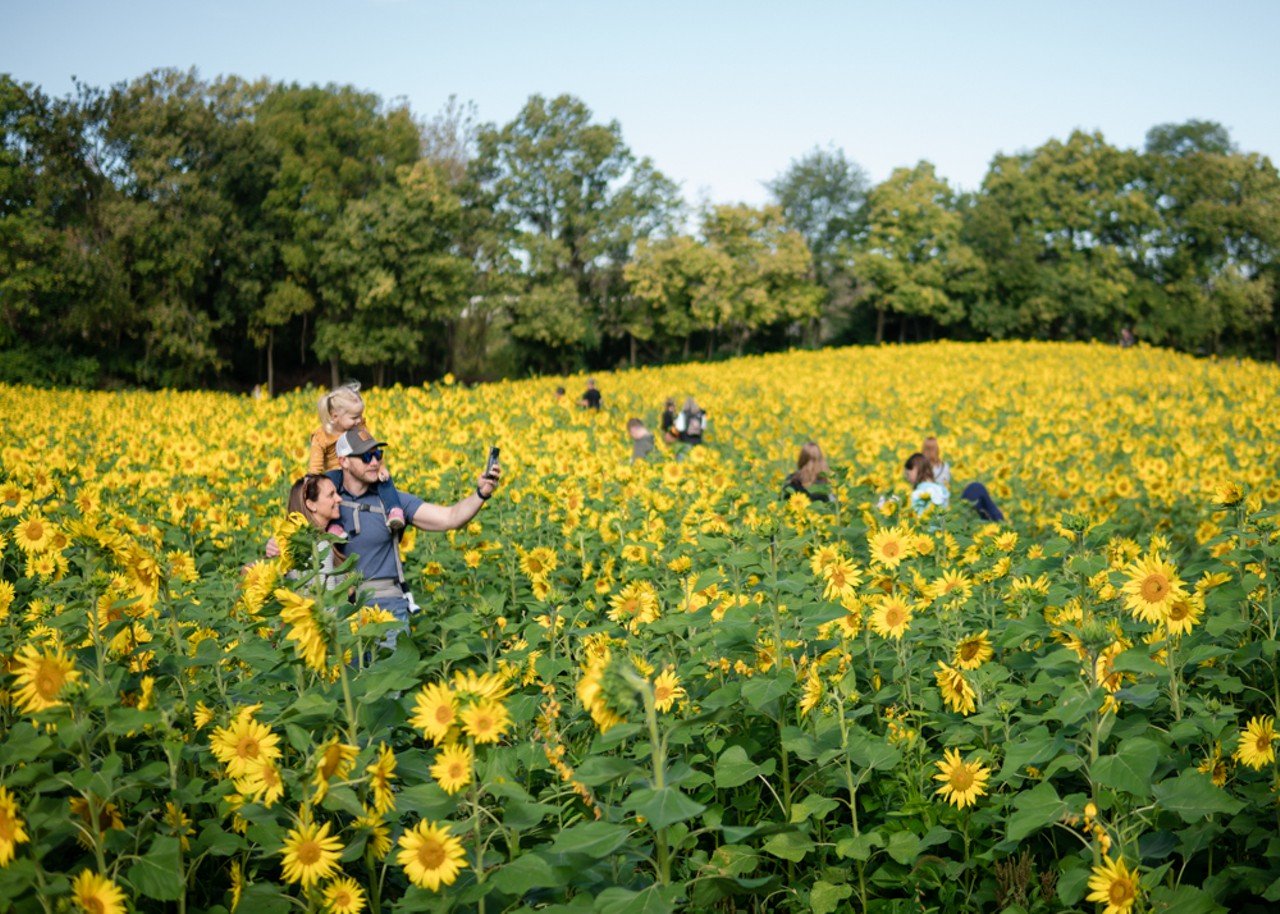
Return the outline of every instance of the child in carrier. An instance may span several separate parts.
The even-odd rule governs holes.
[[[336,445],[340,437],[349,430],[365,425],[364,404],[359,392],[359,382],[350,382],[320,397],[318,403],[320,426],[311,435],[308,474],[326,474],[340,469]],[[385,512],[387,525],[395,534],[405,529],[405,517],[394,485],[385,468],[379,474],[380,481],[376,490]],[[345,532],[338,523],[330,524],[327,532],[339,536],[345,536]]]

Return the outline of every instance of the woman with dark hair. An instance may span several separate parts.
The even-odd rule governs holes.
[[[797,459],[797,468],[784,482],[782,496],[787,497],[797,493],[807,495],[811,502],[834,502],[834,496],[828,489],[830,483],[828,478],[829,468],[826,460],[819,446],[812,440],[802,446]]]
[[[288,497],[287,507],[290,514],[296,513],[302,516],[317,530],[340,536],[342,529],[338,524],[340,509],[340,498],[335,483],[325,474],[307,474],[293,484]],[[320,547],[321,561],[320,574],[325,583],[325,587],[332,589],[339,581],[333,570],[342,562],[342,556],[332,542],[322,542]],[[279,551],[268,544],[268,555]]]

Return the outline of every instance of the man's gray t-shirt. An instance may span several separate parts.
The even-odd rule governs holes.
[[[384,578],[398,578],[398,573],[394,551],[397,547],[395,538],[387,526],[385,516],[381,513],[382,502],[376,490],[372,488],[358,498],[339,486],[342,503],[340,507],[340,522],[347,536],[346,555],[356,555],[358,569],[365,579]],[[400,505],[408,522],[425,500],[397,490]],[[359,505],[359,533],[355,521],[357,510],[348,506],[348,501]]]

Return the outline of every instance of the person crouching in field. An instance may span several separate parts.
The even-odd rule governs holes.
[[[811,502],[834,502],[834,496],[829,490],[830,482],[828,478],[829,468],[826,460],[819,446],[814,441],[808,441],[801,447],[797,460],[797,469],[783,482],[782,497],[786,498],[798,493],[807,496]]]
[[[344,433],[352,429],[365,427],[364,402],[359,393],[359,382],[350,382],[320,397],[318,407],[320,425],[311,435],[308,474],[333,474],[340,466],[337,442]],[[385,521],[390,530],[397,533],[405,529],[405,515],[399,504],[398,494],[385,467],[381,465],[376,489],[384,511]],[[337,535],[343,535],[341,527],[335,524],[336,529],[326,531]]]
[[[917,515],[922,514],[930,505],[945,509],[950,503],[949,487],[939,482],[934,476],[934,465],[924,453],[918,452],[911,454],[904,465],[904,479],[914,487],[911,496],[911,507]],[[1004,515],[989,493],[984,484],[975,481],[967,485],[960,497],[970,504],[982,519],[990,521],[1004,521]],[[949,466],[945,478],[950,479]]]

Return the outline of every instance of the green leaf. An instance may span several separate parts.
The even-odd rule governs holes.
[[[127,878],[138,892],[153,899],[164,901],[175,901],[181,897],[185,886],[184,875],[181,863],[180,843],[178,838],[161,834],[155,838],[149,851],[127,870]]]
[[[894,860],[903,865],[908,865],[914,862],[921,849],[921,839],[910,831],[903,830],[892,833],[887,846],[887,851]]]
[[[1084,895],[1091,872],[1090,868],[1077,859],[1071,858],[1064,862],[1061,868],[1057,888],[1058,897],[1065,905],[1072,906],[1077,904]]]
[[[610,756],[594,755],[587,758],[575,772],[575,779],[589,786],[599,786],[621,777],[636,770],[636,764],[631,760]]]
[[[563,884],[552,867],[544,858],[534,853],[523,853],[511,862],[500,867],[489,877],[496,888],[504,893],[520,896],[532,889],[554,887]]]
[[[1006,833],[1006,841],[1016,842],[1059,819],[1066,809],[1065,805],[1051,784],[1043,782],[1030,790],[1019,794],[1014,801],[1015,812],[1009,817]]]
[[[1090,768],[1093,779],[1104,786],[1129,793],[1138,798],[1147,798],[1151,792],[1151,781],[1162,746],[1149,739],[1138,737],[1125,740],[1115,754],[1098,758]]]
[[[1000,774],[1003,779],[1015,776],[1023,776],[1023,770],[1029,766],[1037,766],[1053,757],[1059,746],[1060,740],[1051,739],[1048,727],[1038,726],[1016,736],[1018,741],[1007,747]]]
[[[742,696],[753,709],[759,711],[764,709],[768,705],[787,693],[794,683],[794,675],[784,671],[776,677],[761,677],[752,679],[745,684],[742,689]]]
[[[1209,776],[1198,771],[1188,770],[1155,786],[1153,790],[1156,802],[1163,809],[1177,813],[1185,822],[1194,823],[1214,813],[1235,814],[1245,805],[1213,784]]]
[[[592,910],[598,914],[668,914],[673,910],[683,894],[683,886],[677,884],[665,886],[652,885],[642,890],[636,891],[614,886],[604,890],[596,898]]]
[[[238,910],[260,914],[284,914],[290,910],[291,904],[289,897],[283,894],[278,887],[270,883],[259,883],[246,884]]]
[[[877,831],[869,831],[854,837],[845,838],[838,841],[835,848],[837,855],[843,858],[864,861],[869,860],[873,849],[877,847],[882,848],[886,845],[883,836]]]
[[[723,752],[715,763],[715,783],[717,788],[725,789],[739,786],[759,776],[768,776],[774,771],[775,763],[772,758],[767,759],[765,765],[758,765],[751,760],[742,746],[734,745]]]
[[[849,734],[848,751],[850,759],[859,767],[872,770],[889,770],[896,766],[901,759],[901,752],[883,739],[872,735],[859,727]]]
[[[764,851],[773,855],[792,862],[800,862],[815,846],[813,841],[807,836],[793,831],[776,834],[770,837],[763,846]]]
[[[810,906],[814,914],[831,914],[839,908],[841,902],[850,897],[853,892],[852,886],[845,884],[833,884],[818,880],[810,891]]]
[[[696,816],[706,809],[705,805],[696,802],[675,787],[665,787],[659,790],[643,788],[632,793],[630,808],[646,819],[648,825],[655,829],[661,829]]]
[[[609,856],[624,844],[630,835],[628,829],[611,823],[599,821],[578,824],[563,830],[556,836],[550,847],[551,852],[582,854],[598,859]]]
[[[800,801],[792,805],[791,812],[791,824],[797,824],[816,816],[820,821],[826,814],[839,807],[839,801],[815,794],[810,794]]]
[[[1170,914],[1221,914],[1229,909],[1216,903],[1211,895],[1199,888],[1192,886],[1183,885],[1176,888],[1161,885],[1151,891],[1151,910],[1155,912],[1170,912]]]

